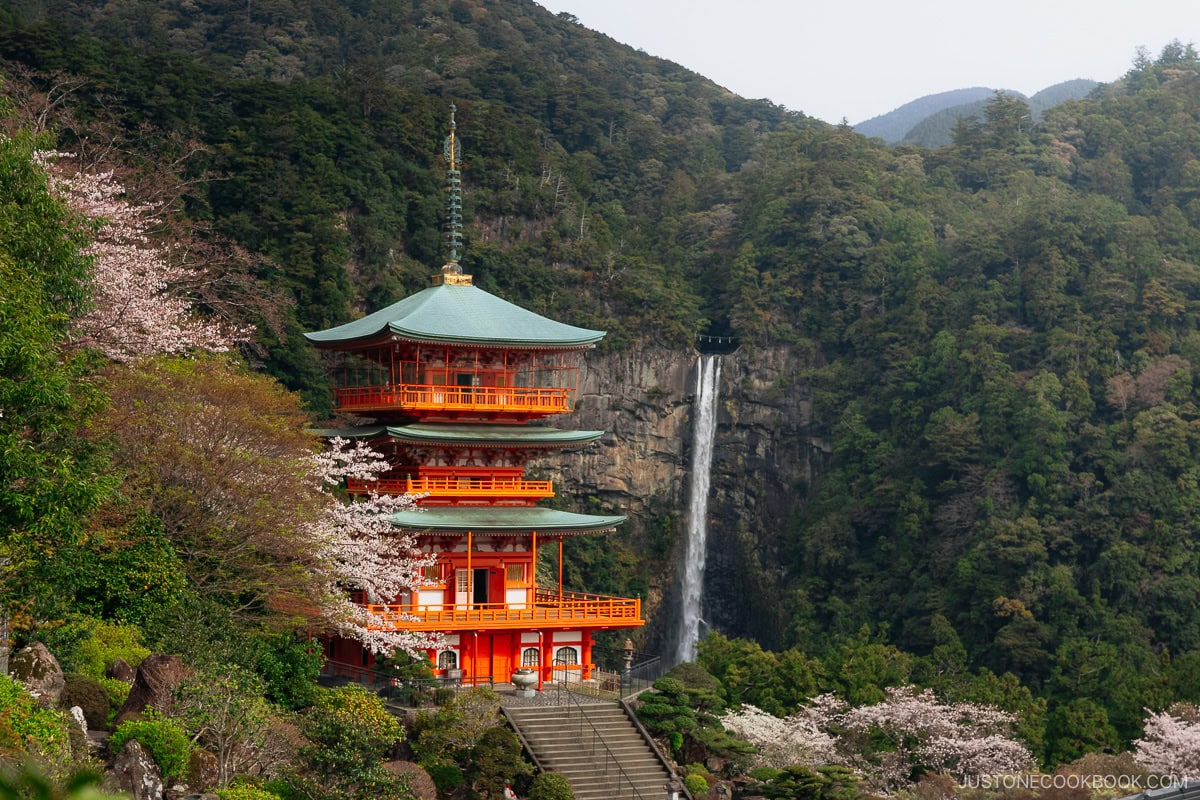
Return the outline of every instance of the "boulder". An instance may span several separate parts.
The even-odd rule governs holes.
[[[24,648],[12,658],[10,666],[11,676],[26,686],[30,692],[46,707],[56,707],[66,684],[65,677],[60,665],[43,643],[35,642]]]
[[[122,681],[131,684],[134,682],[136,674],[134,669],[123,659],[118,657],[105,669],[105,676],[108,678]]]
[[[88,725],[83,710],[80,706],[72,706],[69,711],[72,718],[76,723],[80,731],[86,736],[88,731]]]
[[[154,654],[146,658],[138,668],[129,695],[116,716],[115,724],[119,725],[128,720],[138,718],[143,710],[148,707],[164,713],[168,712],[175,691],[189,673],[180,656]]]
[[[218,778],[218,766],[216,756],[204,750],[197,748],[190,754],[187,776],[188,785],[203,789],[215,786]]]
[[[384,763],[385,770],[394,775],[407,778],[409,788],[415,800],[437,800],[437,789],[431,777],[424,769],[414,762],[399,760]]]
[[[160,770],[150,755],[140,743],[135,740],[129,740],[114,760],[111,772],[119,789],[130,794],[134,800],[163,800],[163,784]]]

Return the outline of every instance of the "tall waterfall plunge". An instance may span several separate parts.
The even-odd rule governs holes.
[[[697,376],[693,413],[693,448],[690,474],[687,545],[681,585],[681,620],[676,657],[677,662],[694,661],[700,633],[701,617],[701,601],[706,560],[707,510],[709,492],[721,363],[719,355],[700,355],[696,369]]]

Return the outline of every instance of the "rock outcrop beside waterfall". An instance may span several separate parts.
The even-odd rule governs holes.
[[[808,364],[793,349],[743,350],[722,357],[721,389],[711,480],[704,619],[728,634],[755,637],[765,646],[778,645],[785,626],[779,594],[784,582],[780,554],[790,527],[831,447],[814,418],[809,386],[801,377]],[[628,532],[635,547],[647,547],[666,525],[671,534],[669,558],[664,558],[646,603],[651,622],[645,635],[645,647],[661,651],[674,640],[680,576],[674,568],[683,558],[697,353],[645,346],[620,352],[590,354],[576,413],[561,423],[574,428],[606,430],[601,442],[580,452],[557,457],[554,469],[576,507],[593,497],[604,507],[629,515]]]

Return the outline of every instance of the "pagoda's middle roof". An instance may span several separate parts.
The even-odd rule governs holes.
[[[433,534],[462,533],[470,531],[495,535],[524,535],[536,530],[539,534],[558,535],[569,535],[610,532],[627,519],[623,516],[611,515],[607,516],[587,515],[539,507],[431,507],[407,512],[398,512],[392,516],[393,525],[412,532]]]
[[[419,445],[468,445],[484,447],[503,447],[509,445],[529,447],[565,447],[589,443],[598,440],[604,431],[574,431],[540,426],[469,424],[431,424],[415,423],[401,426],[378,425],[339,429],[321,429],[316,432],[326,438],[362,439],[367,440],[387,438],[400,442]]]
[[[304,334],[314,345],[326,347],[351,346],[390,336],[412,341],[444,344],[522,347],[573,348],[585,347],[602,339],[605,332],[577,327],[554,321],[502,299],[474,286],[444,284],[428,288],[360,319],[330,329]]]

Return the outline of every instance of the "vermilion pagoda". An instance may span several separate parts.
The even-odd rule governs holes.
[[[442,633],[447,646],[428,655],[439,672],[462,676],[464,682],[507,681],[515,668],[537,668],[540,682],[563,670],[584,679],[589,678],[593,631],[642,626],[640,600],[565,591],[562,586],[562,543],[565,537],[611,532],[625,517],[584,515],[536,506],[537,501],[555,496],[551,481],[526,479],[525,466],[534,455],[596,441],[603,432],[562,430],[537,423],[573,410],[584,354],[605,334],[550,320],[478,289],[457,265],[459,239],[456,150],[453,129],[447,146],[451,180],[450,259],[431,287],[354,322],[305,336],[316,346],[333,352],[337,410],[373,419],[375,424],[335,432],[342,437],[367,440],[392,466],[374,486],[351,482],[349,492],[420,493],[422,511],[396,514],[395,525],[416,535],[424,552],[437,555],[437,564],[426,569],[423,585],[399,598],[375,598],[370,610],[394,629]],[[538,550],[557,549],[558,584],[538,585]],[[370,660],[356,643],[334,641],[330,659],[358,665]]]

